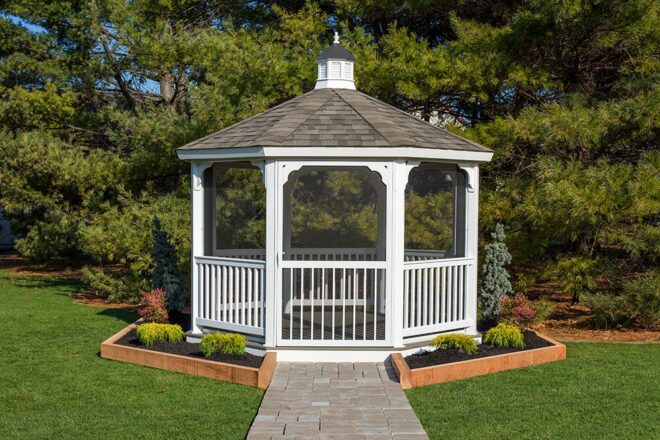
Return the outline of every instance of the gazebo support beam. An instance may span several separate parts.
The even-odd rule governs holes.
[[[196,324],[196,320],[199,315],[199,305],[196,297],[199,290],[199,277],[195,256],[204,255],[204,221],[205,217],[204,206],[204,171],[213,165],[213,162],[207,161],[191,163],[191,192],[192,196],[191,205],[191,259],[192,265],[191,288],[191,330],[194,334],[202,332]]]
[[[478,226],[479,190],[479,166],[475,163],[459,163],[458,167],[465,172],[466,176],[465,229],[465,256],[474,259],[474,263],[468,270],[465,307],[466,313],[466,318],[472,320],[471,326],[467,329],[467,333],[472,335],[477,334],[477,287],[478,267],[477,263],[479,231]]]

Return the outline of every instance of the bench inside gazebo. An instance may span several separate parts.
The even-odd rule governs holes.
[[[355,59],[337,41],[318,56],[318,83],[312,91],[178,149],[179,158],[192,163],[192,329],[188,337],[193,340],[210,331],[238,332],[247,335],[254,351],[276,350],[280,360],[384,360],[391,352],[411,350],[424,345],[435,335],[446,332],[461,332],[476,336],[477,238],[479,163],[490,161],[492,151],[434,126],[356,90],[353,75]]]

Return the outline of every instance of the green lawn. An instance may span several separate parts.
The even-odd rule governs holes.
[[[0,439],[77,438],[198,438],[239,439],[244,437],[260,403],[262,392],[255,389],[101,359],[98,354],[101,341],[136,318],[132,312],[94,308],[74,304],[69,294],[80,288],[75,281],[12,277],[0,270],[0,330],[4,336],[0,348]],[[611,438],[660,438],[660,345],[594,344],[569,344],[569,359],[563,362],[463,381],[411,390],[407,395],[432,439]]]
[[[99,355],[99,343],[135,319],[134,313],[109,309],[93,308],[74,304],[69,294],[80,288],[75,281],[51,280],[12,277],[0,270],[0,329],[2,336],[0,347],[0,439],[74,438],[95,439],[117,438],[238,439],[244,438],[261,401],[263,392],[256,389],[101,359]]]
[[[568,360],[532,368],[512,371],[461,381],[408,390],[407,395],[431,439],[660,439],[660,345],[654,344],[641,345],[597,343],[574,343],[568,344]]]

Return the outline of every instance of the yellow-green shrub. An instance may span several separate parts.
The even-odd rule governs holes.
[[[484,337],[484,343],[495,346],[518,348],[525,348],[524,338],[520,329],[514,325],[503,323],[501,323],[487,331]]]
[[[200,345],[200,350],[207,358],[218,352],[228,355],[237,355],[241,356],[245,354],[246,350],[246,337],[239,334],[231,334],[216,333],[203,336]]]
[[[472,337],[464,334],[449,334],[445,335],[440,335],[436,337],[431,341],[431,345],[437,349],[455,349],[464,351],[469,355],[475,354],[478,349],[476,342]]]
[[[156,323],[145,323],[138,326],[136,330],[138,336],[142,344],[146,346],[152,346],[160,342],[179,342],[186,336],[180,325]]]

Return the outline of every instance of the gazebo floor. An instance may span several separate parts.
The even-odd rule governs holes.
[[[344,316],[338,312],[334,312],[334,328],[333,324],[333,310],[326,311],[322,314],[320,310],[315,310],[312,324],[311,308],[306,306],[303,310],[302,331],[301,339],[301,329],[300,310],[293,310],[293,323],[291,323],[291,314],[282,313],[282,338],[297,340],[381,340],[385,340],[385,314],[378,313],[375,318],[376,322],[376,330],[374,338],[374,311],[367,311],[365,324],[365,312],[359,310],[353,315],[352,311],[348,308]]]

